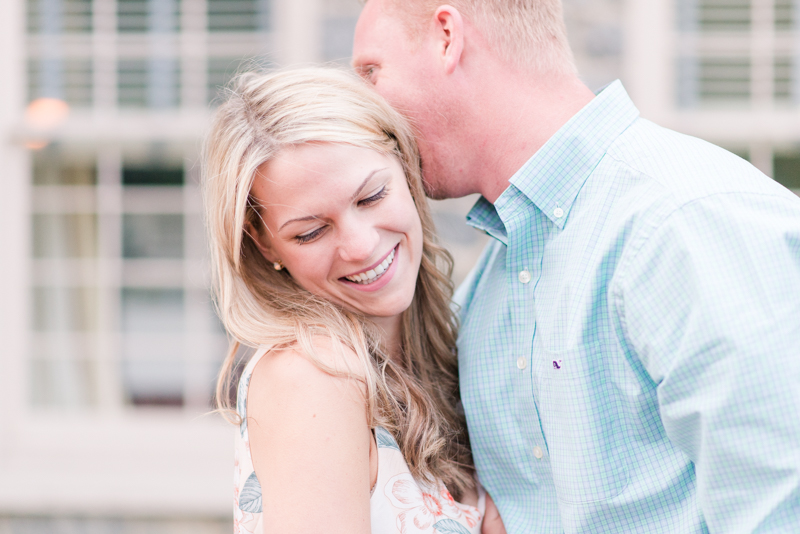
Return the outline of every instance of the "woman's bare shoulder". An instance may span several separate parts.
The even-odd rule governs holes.
[[[325,526],[330,527],[332,518],[343,525],[353,523],[352,517],[369,517],[370,451],[371,435],[367,417],[365,387],[362,381],[325,372],[299,346],[266,353],[256,365],[248,389],[248,421],[249,443],[254,468],[262,487],[265,530],[280,532],[293,531],[299,520],[319,531]],[[316,358],[327,364],[337,363],[341,357],[358,359],[354,352],[346,354],[320,343],[315,343]],[[315,503],[313,511],[307,508],[307,502]]]
[[[325,402],[339,403],[341,409],[353,407],[354,400],[362,412],[366,391],[363,381],[365,372],[364,365],[355,351],[326,337],[318,336],[313,339],[313,356],[297,344],[280,349],[273,349],[262,356],[254,368],[248,390],[248,415],[256,415],[267,407],[272,414],[285,410],[293,411]]]

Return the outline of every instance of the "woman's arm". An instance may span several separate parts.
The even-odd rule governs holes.
[[[257,365],[251,379],[248,396],[248,418],[249,444],[254,467],[262,488],[264,532],[370,534],[370,452],[371,434],[367,423],[364,385],[358,380],[334,377],[322,371],[303,354],[294,349],[267,354]],[[321,359],[334,359],[332,350],[324,344],[319,349]],[[357,363],[355,353],[349,353],[345,357]]]
[[[486,509],[482,526],[481,534],[506,534],[506,530],[497,508],[495,504],[488,493],[486,495]]]

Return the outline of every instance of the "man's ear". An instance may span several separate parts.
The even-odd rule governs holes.
[[[277,262],[280,258],[277,257],[269,243],[269,239],[248,220],[245,225],[245,232],[249,235],[264,258],[271,263]]]
[[[464,47],[464,21],[459,11],[455,8],[449,5],[442,5],[436,11],[434,15],[434,24],[437,41],[437,52],[447,74],[452,74],[460,63]]]

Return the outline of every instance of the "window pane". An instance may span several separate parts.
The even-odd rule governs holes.
[[[698,24],[700,29],[704,31],[746,31],[750,29],[751,19],[751,0],[695,0],[697,4]]]
[[[683,106],[690,107],[698,103],[746,102],[751,97],[751,64],[749,58],[713,57],[706,57],[696,58],[688,57],[682,59],[680,64],[679,89],[679,100]]]
[[[35,358],[30,361],[30,384],[31,402],[35,406],[81,407],[95,405],[97,401],[96,384],[96,369],[93,361],[83,358],[78,359],[54,358]]]
[[[178,16],[179,6],[177,0],[117,0],[117,24],[119,33],[153,32],[162,33],[175,32],[178,28]]]
[[[800,7],[800,5],[794,0],[775,0],[775,25],[777,30],[782,31],[790,31],[793,29],[798,16],[797,11]]]
[[[28,0],[27,7],[28,33],[92,32],[92,0]]]
[[[129,60],[120,60],[118,64],[118,99],[120,107],[145,107],[147,103],[147,65],[145,59],[131,59]]]
[[[184,297],[183,290],[178,288],[165,289],[159,288],[122,288],[122,328],[124,332],[133,333],[169,333],[182,332],[184,328]]]
[[[123,254],[125,258],[174,258],[178,259],[183,257],[183,215],[168,214],[142,215],[123,215]]]
[[[785,155],[778,155],[774,156],[773,169],[774,179],[789,189],[800,190],[800,154],[789,154]]]
[[[133,32],[146,32],[148,29],[148,0],[117,0],[117,20],[118,30],[120,33]]]
[[[89,107],[92,103],[92,64],[90,59],[75,59],[46,58],[28,61],[28,88],[30,101],[42,97],[62,99],[74,107]]]
[[[34,331],[90,331],[97,329],[98,319],[97,303],[98,299],[96,288],[78,287],[37,287],[33,288],[33,315],[32,322]]]
[[[742,58],[704,58],[700,60],[699,87],[701,100],[726,100],[730,99],[747,100],[750,96],[750,60]]]
[[[780,57],[775,59],[774,64],[774,96],[776,100],[790,100],[792,97],[792,60],[788,57]]]
[[[94,185],[96,181],[96,167],[93,159],[88,157],[81,159],[76,157],[74,150],[66,153],[55,144],[33,153],[33,185]],[[69,157],[75,160],[66,159]]]
[[[138,107],[167,108],[177,106],[179,99],[179,86],[178,61],[173,58],[152,58],[148,59],[136,59],[118,60],[118,100],[120,107]]]
[[[268,31],[270,27],[270,0],[208,0],[208,28],[210,32],[247,32]]]
[[[122,371],[123,385],[129,402],[135,405],[161,405],[182,406],[185,369],[183,353],[185,321],[183,289],[154,289],[124,288],[121,293],[123,341],[123,360]]]
[[[122,183],[127,186],[132,185],[182,185],[184,181],[184,170],[181,168],[157,167],[127,167],[123,169],[122,178]]]
[[[94,257],[97,253],[97,241],[96,218],[95,214],[33,214],[33,253],[36,258],[61,258]]]
[[[207,99],[209,103],[224,99],[223,89],[225,88],[238,71],[242,62],[242,59],[226,58],[209,58],[207,65]]]

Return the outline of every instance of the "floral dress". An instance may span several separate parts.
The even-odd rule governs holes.
[[[378,453],[378,478],[370,499],[371,525],[372,534],[479,534],[485,506],[485,494],[480,486],[478,508],[456,502],[443,484],[425,485],[414,479],[394,437],[381,426],[374,429]],[[249,446],[246,402],[249,383],[256,364],[267,351],[261,348],[250,361],[243,372],[238,388],[237,411],[242,421],[236,440],[236,453],[234,483],[234,534],[263,534],[261,486],[254,471]]]

